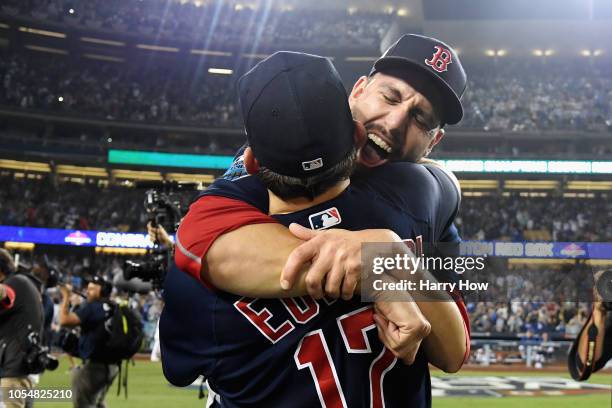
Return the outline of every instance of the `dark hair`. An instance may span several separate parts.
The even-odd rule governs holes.
[[[8,251],[0,247],[0,272],[5,275],[9,275],[15,271],[15,266],[13,258],[9,251]]]
[[[341,161],[329,169],[321,173],[311,177],[303,178],[299,178],[281,175],[270,170],[262,166],[256,174],[266,186],[270,190],[280,198],[285,200],[297,198],[306,198],[312,201],[313,199],[322,194],[341,181],[349,178],[355,168],[357,153],[357,149],[353,148]]]

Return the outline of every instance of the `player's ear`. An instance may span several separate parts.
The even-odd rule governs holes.
[[[260,167],[258,162],[253,153],[252,149],[249,147],[247,147],[244,152],[243,155],[243,159],[245,168],[249,174],[256,174],[259,170]]]
[[[428,156],[436,145],[441,142],[445,135],[445,130],[441,127],[432,138],[430,141],[425,154],[425,157]]]
[[[349,102],[351,102],[355,99],[359,98],[363,93],[368,83],[368,77],[366,76],[361,76],[354,85],[349,96]]]
[[[364,125],[360,122],[356,120],[354,120],[354,135],[353,133],[355,148],[359,149],[363,147],[367,141],[367,132]]]

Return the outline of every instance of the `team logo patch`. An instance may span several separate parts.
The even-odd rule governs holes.
[[[429,66],[436,71],[440,73],[447,71],[448,65],[452,63],[452,56],[451,52],[447,49],[443,47],[439,46],[435,46],[435,51],[431,59],[425,59],[425,64]]]
[[[302,166],[305,171],[311,171],[323,167],[323,162],[322,158],[318,158],[313,160],[309,161],[302,162]]]
[[[342,220],[339,211],[335,206],[326,210],[313,214],[309,216],[309,221],[312,229],[316,230],[329,228],[336,225],[340,224]]]

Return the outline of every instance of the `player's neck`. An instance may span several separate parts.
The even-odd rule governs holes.
[[[350,180],[347,179],[340,182],[322,194],[318,196],[313,200],[309,200],[305,198],[298,198],[287,200],[283,200],[269,190],[268,189],[269,199],[269,215],[290,213],[306,209],[335,198],[343,192],[350,185]]]

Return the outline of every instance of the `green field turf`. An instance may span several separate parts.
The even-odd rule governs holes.
[[[137,361],[135,366],[129,366],[129,396],[126,401],[123,396],[116,396],[116,383],[110,390],[106,401],[109,408],[170,408],[177,407],[186,408],[195,407],[202,408],[206,405],[203,400],[198,400],[198,390],[194,388],[181,389],[170,386],[165,380],[161,371],[161,364],[144,361]],[[604,394],[596,395],[549,397],[515,397],[493,398],[455,397],[433,398],[433,408],[504,408],[509,407],[550,408],[612,408],[612,396]],[[65,389],[70,387],[67,360],[62,359],[60,367],[56,371],[44,373],[39,388],[61,388]],[[559,373],[550,373],[534,371],[518,372],[487,372],[463,371],[453,376],[533,376],[568,377]],[[592,383],[612,384],[612,374],[597,374],[592,377]],[[43,402],[35,405],[43,408],[70,407],[70,403],[59,403]],[[444,375],[435,371],[432,375]]]

